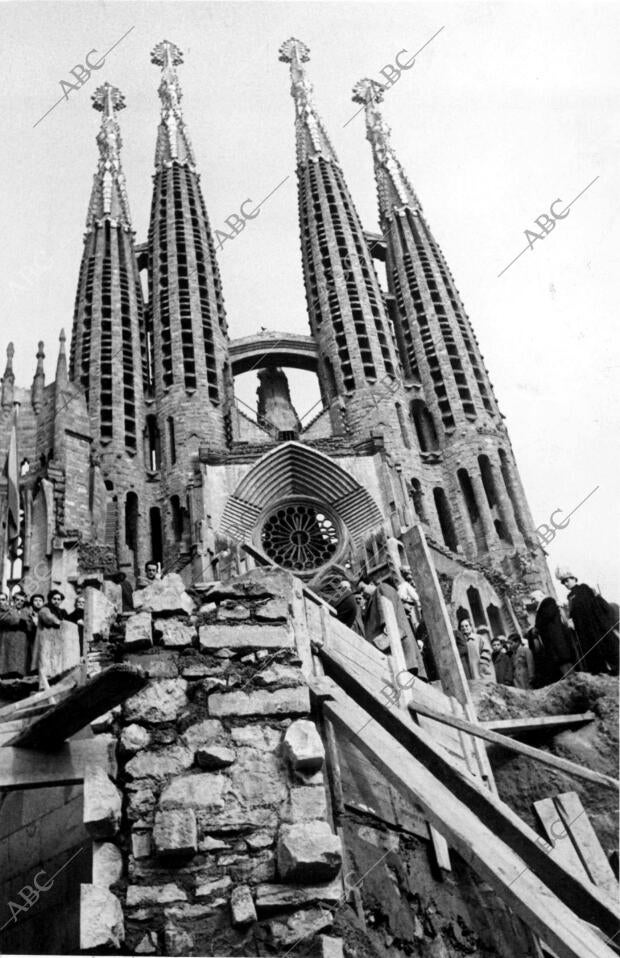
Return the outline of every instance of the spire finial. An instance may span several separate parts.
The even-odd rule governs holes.
[[[303,65],[310,60],[310,49],[302,40],[291,37],[280,46],[279,53],[279,61],[290,64],[291,86],[291,94],[295,102],[298,133],[297,151],[299,162],[303,162],[311,155],[315,156],[321,154],[337,164],[338,160],[313,103],[313,89]]]
[[[66,353],[65,346],[66,340],[66,336],[64,328],[62,328],[59,335],[59,349],[56,372],[56,389],[62,388],[66,388],[68,384],[68,379]]]
[[[43,341],[39,341],[36,356],[37,363],[32,385],[31,390],[31,402],[35,413],[39,413],[43,400],[43,393],[45,382],[44,361],[45,357]]]
[[[174,161],[194,167],[195,161],[190,139],[185,126],[180,104],[182,92],[176,70],[177,66],[183,63],[183,54],[179,47],[167,40],[163,40],[155,46],[151,53],[151,63],[162,68],[162,76],[158,91],[162,105],[162,121],[159,132],[156,150],[155,163],[156,167],[169,165]]]
[[[91,97],[93,109],[102,113],[101,126],[96,138],[100,153],[98,168],[95,177],[87,219],[87,228],[92,230],[94,223],[101,221],[107,214],[113,220],[130,229],[131,223],[124,175],[122,171],[120,156],[122,141],[116,114],[126,107],[125,98],[118,88],[107,82],[95,90]]]
[[[7,359],[5,371],[2,380],[1,397],[0,402],[3,407],[11,407],[14,399],[14,389],[15,377],[13,369],[14,346],[13,342],[9,342],[6,352]]]
[[[386,174],[391,184],[392,205],[394,200],[399,207],[408,205],[417,210],[422,209],[411,185],[395,155],[390,139],[391,129],[384,120],[380,107],[387,87],[371,78],[363,78],[354,85],[352,93],[352,101],[364,105],[366,122],[367,138],[372,147],[376,168]],[[378,187],[381,195],[382,186]]]

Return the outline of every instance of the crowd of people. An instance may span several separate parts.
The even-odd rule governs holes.
[[[79,592],[76,596],[73,610],[67,611],[64,606],[65,597],[59,589],[50,589],[46,598],[38,592],[29,597],[20,589],[10,596],[5,592],[0,593],[0,678],[11,679],[38,675],[40,687],[45,688],[49,679],[63,673],[79,663],[83,655],[84,611],[84,595]]]
[[[580,583],[569,569],[558,569],[556,575],[568,592],[566,609],[560,607],[554,598],[539,591],[532,592],[528,606],[532,624],[523,637],[516,630],[507,635],[493,635],[486,625],[474,625],[471,618],[462,615],[453,634],[466,679],[527,689],[543,688],[574,670],[597,674],[618,675],[620,642],[618,609],[584,583]],[[416,676],[433,682],[438,676],[411,570],[402,568],[400,578],[373,579],[364,575],[355,580],[343,575],[335,601],[336,611],[340,620],[383,652],[389,653],[390,643],[382,598],[392,606],[407,669]]]

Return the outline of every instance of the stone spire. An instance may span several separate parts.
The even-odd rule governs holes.
[[[180,49],[168,41],[161,41],[152,52],[151,61],[163,69],[159,90],[162,106],[155,156],[155,171],[148,244],[150,304],[146,339],[153,344],[150,390],[155,399],[160,435],[167,435],[173,418],[177,427],[173,454],[170,444],[162,443],[162,481],[171,483],[166,489],[184,500],[186,476],[192,472],[192,462],[203,447],[224,449],[227,442],[227,413],[232,396],[232,376],[229,363],[227,326],[219,269],[216,259],[214,242],[190,142],[180,107],[181,93],[176,71],[183,58]]]
[[[14,346],[13,342],[9,342],[6,352],[7,360],[2,382],[1,393],[1,403],[2,407],[12,407],[14,402],[15,380],[15,375],[13,369]]]
[[[291,95],[295,101],[297,140],[297,163],[304,163],[308,158],[322,154],[325,158],[337,163],[337,157],[313,103],[313,88],[307,76],[304,65],[310,58],[310,50],[301,40],[291,38],[280,46],[279,61],[290,64],[291,86]]]
[[[283,370],[278,367],[261,368],[258,373],[259,386],[257,390],[257,409],[259,425],[276,435],[277,439],[281,433],[298,435],[301,430],[301,423],[291,400],[288,380]]]
[[[337,395],[362,402],[361,391],[366,393],[380,381],[398,377],[398,360],[383,297],[363,230],[337,158],[312,102],[312,91],[303,66],[309,59],[309,50],[300,40],[290,38],[280,48],[280,60],[290,64],[293,97],[296,111],[297,169],[302,255],[310,325],[319,351],[319,379],[325,406]],[[370,418],[358,410],[350,413],[350,427],[361,439],[373,428]]]
[[[372,147],[378,194],[380,223],[386,240],[386,262],[389,285],[398,307],[395,329],[403,366],[407,375],[421,382],[435,418],[449,435],[461,424],[490,417],[500,422],[500,414],[475,336],[445,259],[424,217],[421,205],[411,184],[396,156],[390,140],[390,131],[381,114],[380,106],[385,88],[374,80],[362,79],[353,88],[353,102],[364,104],[368,139]]]
[[[371,144],[375,161],[380,210],[385,210],[406,205],[417,211],[421,211],[421,206],[412,186],[395,154],[390,141],[391,130],[385,121],[379,107],[386,88],[375,80],[366,78],[359,81],[353,88],[353,101],[362,104],[365,108],[367,138]]]
[[[100,154],[97,171],[94,176],[93,185],[87,218],[87,229],[92,229],[94,224],[108,217],[114,224],[118,223],[127,229],[131,229],[131,221],[124,174],[121,167],[120,152],[122,144],[119,125],[114,114],[125,108],[125,99],[117,88],[106,82],[96,90],[92,97],[93,108],[102,113],[101,127],[96,139]]]
[[[66,336],[64,328],[60,330],[59,339],[59,349],[56,370],[55,384],[57,392],[67,387],[69,381],[68,376],[66,350]]]
[[[162,77],[158,92],[161,100],[161,121],[158,132],[155,157],[155,167],[160,168],[175,162],[195,168],[195,159],[189,136],[184,121],[180,104],[182,93],[175,67],[183,63],[182,51],[174,44],[164,39],[151,52],[151,62],[162,68]]]
[[[45,378],[44,361],[45,357],[43,341],[39,341],[36,357],[37,362],[31,390],[31,402],[34,412],[38,414],[42,406],[45,383]]]

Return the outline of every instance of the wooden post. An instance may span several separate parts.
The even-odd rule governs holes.
[[[458,651],[446,605],[422,527],[417,524],[403,533],[402,539],[416,583],[421,602],[423,619],[427,629],[429,642],[443,691],[457,700],[462,707],[466,718],[473,722],[478,722],[469,688]],[[482,777],[491,791],[497,792],[485,746],[478,741],[473,744]]]

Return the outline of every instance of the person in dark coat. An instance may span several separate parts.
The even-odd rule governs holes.
[[[575,666],[579,657],[574,638],[570,629],[563,620],[557,602],[550,596],[546,596],[540,603],[536,612],[535,627],[543,646],[547,659],[546,670],[548,680],[545,685],[558,680]]]
[[[74,610],[66,616],[67,620],[76,624],[78,629],[80,656],[81,658],[84,654],[84,618],[85,598],[83,594],[77,594],[75,601]]]
[[[6,593],[0,593],[0,677],[15,677],[27,675],[28,657],[27,629],[28,625],[25,611],[10,606],[9,597]]]
[[[405,663],[408,670],[422,678],[427,678],[424,663],[407,614],[395,588],[388,582],[381,581],[377,584],[362,576],[358,581],[357,589],[364,593],[367,601],[364,612],[364,630],[365,638],[386,654],[391,653],[386,623],[381,602],[382,597],[387,599],[393,607],[402,644]]]
[[[466,679],[472,680],[473,676],[470,664],[466,632],[469,627],[469,633],[474,632],[471,623],[468,619],[459,620],[458,627],[454,632],[454,636],[458,653],[462,664]],[[468,623],[463,631],[463,623]]]
[[[345,625],[364,638],[364,625],[360,605],[352,589],[351,583],[348,579],[343,577],[340,582],[338,590],[334,599],[334,605],[338,619]]]
[[[513,687],[514,683],[513,665],[511,657],[508,653],[500,637],[494,637],[491,642],[492,652],[492,659],[495,670],[497,683]]]
[[[556,576],[568,590],[568,610],[581,646],[582,660],[581,665],[583,670],[595,674],[608,674],[619,675],[619,650],[618,619],[609,603],[585,583],[578,583],[577,578],[567,569],[557,569]]]
[[[28,669],[28,674],[36,674],[37,669],[36,667],[35,654],[36,632],[38,624],[38,614],[45,603],[45,599],[43,595],[39,593],[35,593],[30,597],[29,604],[30,627],[29,638]]]

